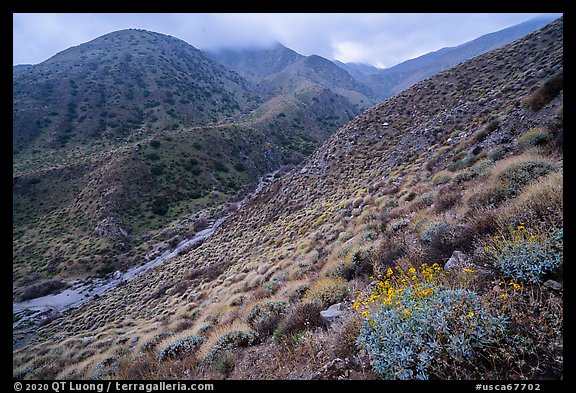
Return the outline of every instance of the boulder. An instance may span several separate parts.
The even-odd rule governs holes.
[[[345,312],[341,310],[341,307],[342,303],[338,303],[331,305],[328,309],[321,311],[320,314],[326,325],[330,325],[337,318],[343,315],[344,313]]]
[[[461,271],[465,269],[470,269],[474,270],[477,266],[470,262],[469,257],[464,253],[460,251],[456,250],[448,260],[443,268],[446,270],[452,270]]]
[[[557,291],[561,291],[563,289],[563,285],[560,283],[556,281],[550,279],[545,282],[544,282],[543,286],[551,290]]]

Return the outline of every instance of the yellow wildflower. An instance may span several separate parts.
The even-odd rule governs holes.
[[[386,276],[389,277],[393,275],[393,270],[390,268],[388,268],[387,271]]]
[[[522,230],[526,228],[525,227],[521,225],[520,224],[517,228],[518,230]]]
[[[476,315],[472,312],[469,312],[468,315],[468,317],[472,318]]]
[[[514,282],[510,282],[510,285],[512,285],[514,289],[514,290],[518,290],[522,287],[520,285]]]
[[[412,267],[410,269],[409,267],[408,274],[409,275],[413,275],[416,271],[416,269]]]
[[[404,315],[410,315],[411,313],[409,310],[405,309],[403,311]]]
[[[463,270],[465,271],[463,272],[467,273],[471,273],[475,272],[471,269],[467,268]]]
[[[506,299],[506,294],[504,293],[499,296],[503,299]]]

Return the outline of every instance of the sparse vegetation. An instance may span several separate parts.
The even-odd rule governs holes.
[[[34,341],[28,341],[27,332],[14,331],[13,375],[27,379],[378,379],[531,380],[563,378],[563,169],[562,145],[554,142],[562,132],[561,100],[553,99],[536,113],[520,102],[548,76],[560,72],[562,65],[562,23],[427,79],[366,111],[341,129],[302,164],[276,175],[273,183],[243,201],[251,176],[269,172],[272,160],[299,163],[298,155],[317,143],[303,138],[315,126],[303,114],[271,100],[255,111],[242,113],[242,122],[219,116],[220,97],[232,107],[234,96],[207,90],[178,88],[159,67],[155,79],[171,90],[174,103],[170,122],[156,131],[145,111],[141,137],[128,133],[128,144],[77,162],[79,167],[15,163],[14,277],[29,286],[45,275],[72,276],[90,266],[92,273],[116,271],[155,258],[227,214],[226,220],[213,234],[156,268],[34,331]],[[200,101],[210,126],[189,125],[177,110],[181,104],[196,112],[199,103],[187,94],[207,96]],[[327,91],[325,98],[302,89],[300,100],[321,107],[340,104]],[[338,302],[341,314],[330,319],[319,313]],[[149,86],[147,100],[155,100],[162,109],[166,95],[155,96],[155,86]],[[118,122],[128,107],[111,110],[103,103],[97,114],[114,112]],[[537,129],[548,131],[551,139],[525,136]],[[170,52],[143,61],[170,62]],[[313,115],[326,123],[338,121],[324,113]],[[118,254],[121,245],[132,247],[133,254]],[[279,151],[268,143],[282,139]],[[156,165],[164,169],[160,175],[151,174]],[[157,149],[149,144],[151,140],[162,141]],[[15,326],[26,318],[15,314]],[[134,101],[141,98],[133,83]],[[67,188],[77,190],[68,201]],[[492,128],[483,138],[476,133]],[[214,168],[219,161],[227,171]],[[43,179],[31,186],[30,178]],[[29,172],[26,165],[40,165]],[[130,82],[117,78],[118,85]]]

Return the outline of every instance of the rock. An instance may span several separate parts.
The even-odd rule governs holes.
[[[561,291],[563,289],[563,285],[560,283],[556,281],[549,279],[543,284],[544,286],[545,287],[551,290],[557,291]]]
[[[342,303],[338,303],[331,305],[328,309],[321,311],[320,314],[326,324],[326,325],[330,325],[336,318],[340,317],[344,313],[341,309],[341,307]]]
[[[120,238],[122,239],[127,238],[128,234],[122,227],[122,222],[118,219],[114,217],[107,217],[99,223],[96,227],[94,231],[97,236],[101,237]]]
[[[474,269],[476,266],[469,261],[469,257],[464,253],[460,251],[456,250],[448,260],[443,268],[446,270],[463,270],[467,268]]]

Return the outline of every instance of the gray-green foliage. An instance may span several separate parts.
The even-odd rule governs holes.
[[[256,332],[252,331],[242,331],[237,329],[226,333],[219,337],[209,350],[205,359],[211,362],[218,358],[223,353],[227,351],[233,351],[238,348],[251,346],[256,343],[258,336]]]
[[[169,359],[174,359],[178,357],[183,357],[195,352],[204,341],[203,337],[198,335],[192,335],[179,338],[178,340],[168,345],[161,350],[158,356],[158,360],[162,361]]]
[[[434,287],[431,296],[419,296],[419,290],[408,286],[402,294],[404,311],[394,305],[380,304],[380,308],[366,319],[357,338],[357,346],[366,349],[371,357],[374,370],[384,379],[428,379],[442,356],[457,362],[470,361],[480,348],[496,343],[506,330],[508,318],[501,314],[491,314],[484,311],[475,292],[461,289],[453,290],[442,287]]]

